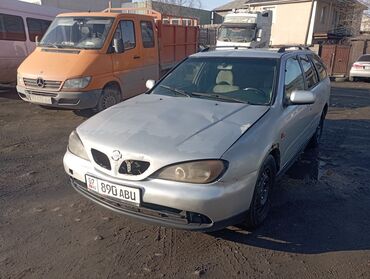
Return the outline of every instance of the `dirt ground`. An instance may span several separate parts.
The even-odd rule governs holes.
[[[207,234],[176,230],[143,224],[98,206],[76,193],[70,186],[62,165],[62,158],[66,149],[68,136],[73,129],[86,119],[69,111],[46,109],[20,101],[14,91],[0,90],[0,278],[203,278],[370,278],[370,83],[333,83],[331,106],[320,149],[306,152],[302,157],[280,181],[275,189],[273,210],[265,224],[252,233],[233,226],[217,233]]]

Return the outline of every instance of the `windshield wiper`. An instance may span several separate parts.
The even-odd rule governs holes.
[[[223,100],[232,101],[240,103],[248,103],[247,101],[243,101],[239,99],[230,97],[217,94],[202,93],[198,92],[193,92],[192,95],[196,96],[200,96],[214,98]]]
[[[182,90],[174,88],[164,85],[158,85],[161,87],[169,90],[179,94],[187,97],[191,97],[190,94]]]

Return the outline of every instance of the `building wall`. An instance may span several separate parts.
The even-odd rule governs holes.
[[[109,1],[111,1],[113,7],[120,7],[122,2],[131,2],[131,0],[77,0],[41,0],[42,5],[57,7],[57,8],[66,9],[74,11],[100,11],[105,9],[109,7],[108,6]]]

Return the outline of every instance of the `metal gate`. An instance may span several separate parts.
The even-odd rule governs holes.
[[[347,45],[323,45],[321,51],[321,57],[327,68],[329,76],[339,77],[343,77],[347,76],[348,70],[348,66],[350,54],[351,47]]]

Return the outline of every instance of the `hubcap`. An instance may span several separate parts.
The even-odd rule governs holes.
[[[269,168],[265,169],[261,176],[259,185],[258,189],[259,189],[257,202],[258,200],[257,210],[260,215],[263,215],[265,210],[266,210],[268,203],[269,194],[271,186],[271,172]]]
[[[105,109],[112,106],[116,104],[116,100],[114,96],[110,94],[106,96],[105,96],[103,100],[103,108]]]

